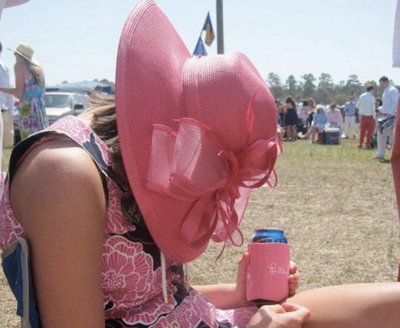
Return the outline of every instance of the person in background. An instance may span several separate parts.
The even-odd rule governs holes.
[[[306,133],[307,131],[307,122],[309,114],[310,114],[311,108],[309,105],[309,102],[306,100],[305,99],[302,103],[300,118],[300,122],[302,131],[300,132]]]
[[[356,129],[355,124],[356,108],[355,97],[350,95],[349,100],[345,105],[344,107],[345,125],[345,137],[347,140],[351,134],[355,139],[356,137]]]
[[[371,142],[375,127],[376,100],[373,94],[374,90],[374,85],[366,85],[366,92],[361,95],[356,105],[356,107],[360,116],[360,134],[359,141],[357,147],[362,148],[364,144],[364,148],[369,149],[371,148]],[[364,142],[364,138],[366,138],[365,143]]]
[[[45,91],[45,83],[43,70],[36,60],[32,57],[34,52],[31,46],[25,43],[21,43],[16,49],[12,49],[15,55],[16,63],[14,67],[15,75],[15,88],[0,88],[0,92],[5,92],[19,98],[20,100],[17,106],[20,115],[19,122],[19,126],[22,140],[26,138],[30,135],[43,129],[48,127],[48,121],[45,109],[44,95]]]
[[[278,119],[278,126],[279,124],[282,128],[284,125],[284,116],[285,114],[284,107],[280,100],[275,100],[276,107],[277,111]]]
[[[309,113],[307,117],[306,126],[307,131],[312,124],[314,115],[315,115],[316,110],[316,106],[315,101],[313,98],[309,98],[307,102],[307,103],[309,107]]]
[[[315,143],[315,135],[323,131],[327,123],[327,116],[322,106],[318,106],[317,112],[314,116],[313,123],[312,125],[308,131],[304,136],[301,136],[301,138],[308,139],[311,135],[311,143]]]
[[[377,151],[376,158],[381,161],[385,161],[385,153],[387,141],[389,137],[389,144],[392,138],[394,127],[394,123],[396,115],[396,111],[398,102],[399,94],[396,88],[390,85],[388,77],[382,76],[379,80],[380,87],[383,89],[382,100],[382,108],[381,112],[383,116],[380,120],[377,133]]]
[[[284,124],[286,132],[286,136],[288,141],[295,141],[297,140],[297,136],[296,127],[299,121],[296,110],[296,104],[291,96],[288,96],[285,101],[285,107]]]
[[[331,103],[330,105],[330,109],[327,113],[327,123],[330,128],[339,128],[340,132],[341,131],[343,123],[343,118],[341,113],[340,110],[337,109],[337,104],[335,103]]]
[[[0,92],[0,105],[2,114],[0,120],[0,137],[2,140],[1,144],[4,148],[8,148],[12,147],[14,143],[13,126],[13,117],[12,115],[14,100],[13,96],[3,92]],[[9,70],[7,66],[0,60],[0,87],[10,88],[10,81]],[[2,43],[0,41],[0,56],[3,50]]]

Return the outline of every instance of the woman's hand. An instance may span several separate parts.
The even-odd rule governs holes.
[[[300,274],[299,275],[297,264],[292,261],[290,261],[289,278],[289,297],[294,296],[299,286],[299,282]]]
[[[249,253],[245,252],[242,257],[240,261],[238,263],[238,269],[236,281],[236,286],[234,292],[236,302],[242,306],[244,306],[248,305],[247,302],[247,298],[246,294],[247,290],[247,269],[250,262],[250,258]]]
[[[310,311],[307,309],[298,305],[289,303],[285,303],[281,305],[264,306],[260,308],[250,321],[247,326],[247,328],[301,328],[302,324],[308,320],[310,316]]]
[[[247,252],[243,254],[241,259],[238,263],[238,270],[236,282],[235,295],[235,299],[239,305],[240,304],[246,305],[247,300],[246,296],[247,276],[247,270],[250,260],[249,254]],[[288,279],[289,281],[289,297],[294,296],[299,286],[299,282],[300,274],[299,275],[297,264],[290,260],[289,275]]]

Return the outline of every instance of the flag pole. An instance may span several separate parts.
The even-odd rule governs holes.
[[[216,4],[217,22],[217,53],[220,54],[224,54],[224,41],[223,22],[223,0],[216,0]]]

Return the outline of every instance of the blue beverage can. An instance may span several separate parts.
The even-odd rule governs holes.
[[[261,229],[255,229],[251,241],[254,243],[286,243],[287,245],[287,239],[285,235],[283,230],[278,228],[265,228]]]

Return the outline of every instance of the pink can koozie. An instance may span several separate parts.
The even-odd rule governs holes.
[[[289,293],[289,281],[288,283],[290,260],[290,247],[287,243],[264,241],[256,241],[248,244],[248,250],[250,257],[250,261],[247,274],[247,300],[259,304],[279,303],[287,298]]]

